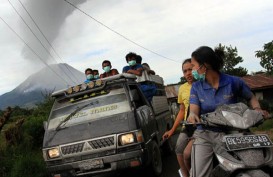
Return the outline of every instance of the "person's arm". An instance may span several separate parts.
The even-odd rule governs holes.
[[[191,123],[195,124],[199,122],[200,122],[200,120],[199,116],[198,116],[200,112],[200,108],[199,106],[194,104],[190,104],[190,113],[188,117],[188,122]]]
[[[176,129],[180,124],[181,120],[182,122],[185,115],[185,107],[183,103],[180,104],[180,109],[178,114],[175,120],[173,127],[172,126],[171,130],[165,132],[162,137],[163,141],[165,139],[167,139],[171,136],[172,136]]]
[[[200,115],[200,102],[198,96],[198,91],[200,91],[200,87],[198,90],[198,87],[194,84],[193,84],[191,89],[190,96],[190,112],[187,120],[188,120],[189,123],[197,124],[195,123],[200,122],[199,113]]]
[[[261,108],[259,103],[257,99],[254,94],[253,94],[250,100],[249,101],[250,104],[253,109],[260,108]]]
[[[243,97],[244,98],[250,101],[249,102],[249,103],[252,108],[253,109],[259,112],[261,112],[265,119],[268,118],[269,118],[269,114],[266,110],[262,110],[259,103],[258,99],[256,97],[251,91],[248,85],[241,79],[239,79],[240,93]]]
[[[134,74],[140,76],[142,75],[143,68],[139,68],[136,70],[131,69],[127,71],[127,73]]]
[[[249,101],[250,106],[251,104],[252,109],[257,110],[255,111],[261,112],[265,119],[269,117],[269,113],[265,110],[262,110],[262,109],[260,105],[258,100],[254,94],[252,94],[252,96],[250,100]]]

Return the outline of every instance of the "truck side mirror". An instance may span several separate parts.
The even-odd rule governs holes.
[[[48,126],[48,122],[47,121],[43,121],[44,130],[46,130]]]

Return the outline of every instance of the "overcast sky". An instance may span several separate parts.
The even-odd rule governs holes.
[[[0,0],[0,52],[0,76],[0,95],[12,90],[29,76],[48,64],[65,62],[82,72],[88,67],[102,71],[101,62],[106,59],[112,61],[112,66],[121,72],[126,63],[125,56],[128,52],[134,52],[142,56],[143,62],[147,62],[156,72],[164,78],[166,84],[177,83],[182,75],[181,64],[185,58],[189,58],[192,52],[200,46],[205,45],[213,48],[219,44],[236,46],[239,54],[245,61],[239,65],[247,68],[249,72],[263,69],[259,63],[259,59],[255,58],[255,51],[261,50],[265,43],[272,41],[273,33],[273,0],[222,0],[156,0],[68,0],[87,14],[83,14],[63,0]],[[165,57],[161,57],[138,46],[126,40],[92,19],[91,16],[113,30],[140,45]],[[38,57],[29,49],[3,21],[3,20],[40,56]],[[17,14],[15,8],[43,44],[44,48]],[[29,13],[54,49],[50,47],[28,15]],[[46,47],[50,53],[45,50]]]

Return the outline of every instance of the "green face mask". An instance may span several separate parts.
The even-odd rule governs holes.
[[[132,60],[128,62],[129,66],[134,66],[136,64],[136,60]]]
[[[110,66],[106,66],[102,69],[107,73],[110,71]]]
[[[192,70],[192,74],[195,79],[198,80],[205,80],[205,73],[201,74],[198,73],[198,71],[202,66],[202,65],[196,70]]]
[[[94,75],[94,79],[99,79],[100,78],[99,75]]]
[[[86,74],[86,78],[89,80],[93,79],[93,75],[92,74],[88,74],[87,76]]]

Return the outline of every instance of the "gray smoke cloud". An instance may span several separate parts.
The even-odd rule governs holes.
[[[59,34],[60,30],[66,19],[76,9],[63,0],[29,0],[23,1],[21,0],[22,3],[34,20],[46,37],[48,41],[52,44],[56,38]],[[19,25],[23,27],[21,29],[24,35],[23,37],[26,41],[43,60],[44,62],[49,63],[53,63],[55,62],[52,58],[40,43],[34,36],[26,26],[23,22]],[[50,46],[41,34],[34,24],[31,19],[25,11],[19,2],[18,6],[20,9],[20,13],[36,35],[46,47],[48,51],[52,51]],[[22,50],[22,54],[25,59],[29,60],[34,63],[41,62],[26,45]],[[77,6],[87,1],[85,0],[70,0],[70,2]],[[51,52],[53,56],[57,57]]]

